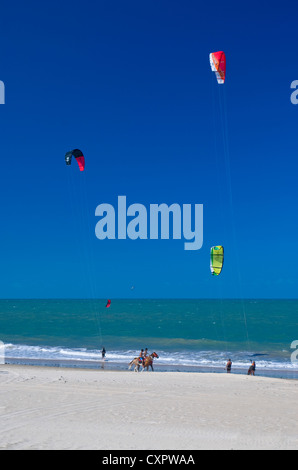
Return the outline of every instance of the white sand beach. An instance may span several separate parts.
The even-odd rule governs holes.
[[[298,449],[298,381],[240,375],[170,372],[145,372],[93,370],[49,367],[0,365],[0,449],[68,449],[147,450],[254,449]]]

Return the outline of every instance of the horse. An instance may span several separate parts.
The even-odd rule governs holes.
[[[134,370],[135,372],[139,372],[140,367],[142,364],[142,370],[143,372],[146,367],[148,372],[150,366],[153,372],[154,371],[153,366],[153,362],[154,358],[159,358],[158,354],[155,352],[154,351],[151,355],[147,356],[144,358],[144,362],[138,357],[134,358],[129,364],[129,365],[128,369],[132,369],[131,368],[134,364]]]
[[[146,367],[148,372],[149,368],[150,366],[153,372],[154,371],[153,366],[153,362],[154,358],[159,358],[158,354],[155,352],[152,353],[152,354],[148,356],[146,356],[145,360],[144,358],[143,369],[142,369],[143,371]]]

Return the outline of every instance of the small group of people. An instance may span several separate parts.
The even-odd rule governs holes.
[[[148,348],[145,348],[145,350],[143,349],[141,349],[139,356],[139,363],[143,365],[144,365],[146,357],[148,356]]]
[[[144,348],[146,349],[141,349],[139,356],[139,362],[144,365],[145,359],[148,355],[148,348]],[[102,348],[101,354],[102,352],[102,359],[104,360],[106,355],[106,351],[104,345]]]
[[[255,375],[256,365],[255,361],[251,361],[251,366],[249,367],[247,375]],[[231,373],[232,366],[232,362],[230,358],[227,362],[226,367],[227,373]]]

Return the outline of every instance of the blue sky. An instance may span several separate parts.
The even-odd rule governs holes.
[[[298,79],[297,60],[297,1],[288,1],[271,3],[226,1],[202,2],[193,0],[140,2],[136,1],[55,1],[6,3],[1,9],[0,79],[6,86],[6,104],[0,106],[1,138],[1,231],[0,296],[4,298],[99,297],[105,298],[194,297],[297,297],[297,190],[298,150],[297,139],[298,107],[290,103],[291,82]],[[118,195],[126,195],[129,203],[204,204],[204,245],[200,251],[184,251],[183,240],[111,240],[99,241],[95,236],[95,207],[102,202],[116,205]],[[227,77],[224,90],[227,116],[230,171],[221,173],[220,192],[213,173],[224,164],[216,159],[214,140],[221,137],[215,77],[209,67],[209,52],[224,50],[227,57]],[[224,270],[219,278],[211,277],[209,267],[209,250],[213,244],[224,244],[226,254]],[[82,148],[86,159],[86,170],[83,176],[74,165],[65,167],[64,154],[72,148]],[[229,198],[229,177],[231,181],[232,204]]]

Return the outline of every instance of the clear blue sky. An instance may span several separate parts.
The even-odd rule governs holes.
[[[16,1],[1,6],[0,31],[0,78],[6,85],[6,104],[0,106],[1,138],[1,217],[0,298],[47,297],[199,297],[297,297],[298,273],[297,233],[298,107],[290,103],[290,83],[298,78],[297,1],[259,2],[178,0],[141,1]],[[98,241],[94,235],[96,206],[103,202],[116,204],[118,195],[126,195],[129,203],[204,203],[204,246],[199,252],[183,251],[183,241],[123,241]],[[209,52],[225,50],[227,58],[227,77],[225,86],[233,205],[224,193],[221,201],[213,173],[216,164],[214,146],[215,127],[212,102],[215,80],[209,65]],[[209,268],[209,250],[213,244],[224,244],[226,253],[224,270],[219,278],[212,278]],[[64,160],[65,152],[73,148],[82,148],[86,159],[84,187],[77,167],[66,168]],[[77,198],[68,185],[71,170],[71,182],[78,185],[77,196],[86,196],[85,205],[71,203]],[[77,228],[76,213],[84,207],[89,225]],[[223,173],[222,190],[228,187]]]

